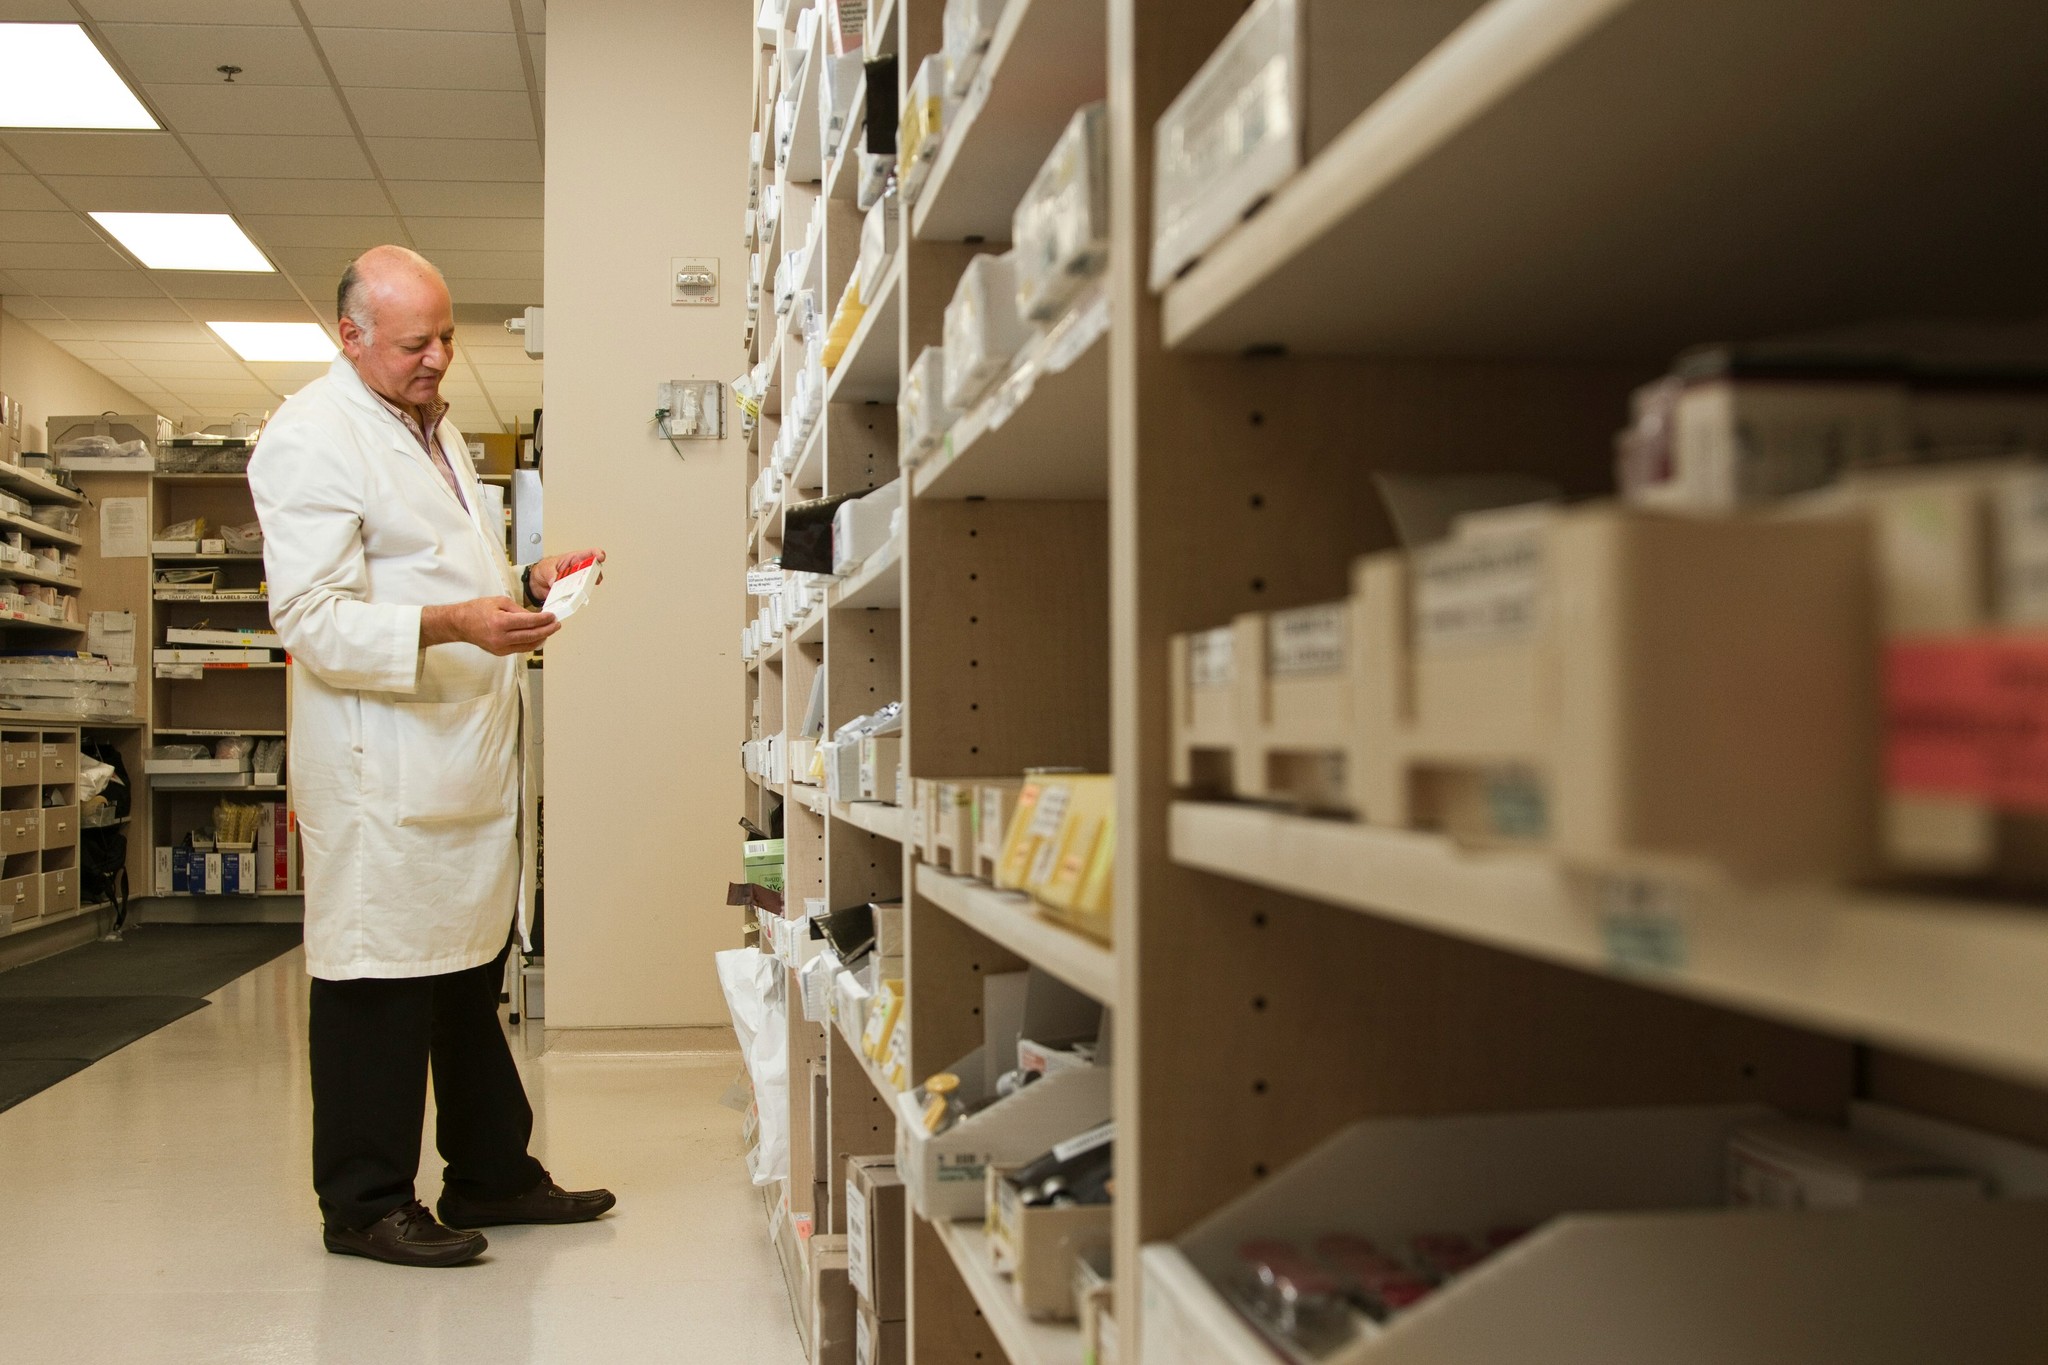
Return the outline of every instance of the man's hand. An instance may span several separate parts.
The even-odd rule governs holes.
[[[562,573],[563,565],[572,563],[586,555],[593,557],[600,565],[607,559],[606,552],[601,549],[589,549],[550,556],[537,561],[531,567],[529,582],[535,601],[544,601],[549,591]],[[601,570],[598,579],[602,580]]]
[[[531,652],[560,628],[560,623],[550,614],[528,610],[507,597],[484,597],[458,603],[423,608],[421,619],[421,647],[466,642],[500,657]]]

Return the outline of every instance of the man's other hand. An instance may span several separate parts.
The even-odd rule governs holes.
[[[558,577],[562,576],[565,565],[572,565],[585,556],[593,558],[601,565],[607,558],[605,550],[594,548],[549,556],[535,562],[531,567],[529,582],[535,601],[544,601]],[[599,581],[603,577],[600,570]]]
[[[463,602],[423,609],[421,621],[421,642],[423,647],[449,643],[469,643],[497,656],[519,655],[536,649],[561,626],[553,615],[524,608],[508,597],[484,597]]]

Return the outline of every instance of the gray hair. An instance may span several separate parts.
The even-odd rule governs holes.
[[[360,267],[365,260],[379,253],[401,253],[445,284],[445,278],[439,268],[420,254],[404,247],[388,245],[373,248],[346,266],[337,289],[337,320],[348,319],[356,324],[368,339],[374,332],[374,313],[369,296],[370,291]]]

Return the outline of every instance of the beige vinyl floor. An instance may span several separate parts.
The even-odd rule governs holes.
[[[190,1362],[194,1365],[596,1365],[613,1362],[688,1362],[692,1365],[800,1365],[802,1355],[757,1192],[748,1182],[739,1151],[739,1116],[717,1102],[735,1077],[736,1057],[541,1055],[521,1062],[537,1113],[535,1151],[564,1185],[614,1188],[620,1208],[597,1223],[570,1228],[493,1228],[486,1258],[457,1270],[408,1270],[324,1253],[308,1172],[310,1104],[305,1065],[306,980],[297,950],[223,988],[209,1005],[0,1115],[0,1362],[12,1365]],[[419,1194],[431,1207],[439,1187],[430,1120]]]

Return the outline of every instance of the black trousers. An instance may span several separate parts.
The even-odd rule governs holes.
[[[459,972],[416,978],[311,981],[310,1056],[314,1107],[313,1178],[323,1217],[330,1226],[362,1228],[412,1200],[419,1167],[430,1061],[437,1111],[436,1144],[445,1163],[444,1186],[483,1197],[525,1192],[548,1174],[527,1151],[534,1119],[497,1012],[508,946],[492,963]]]

